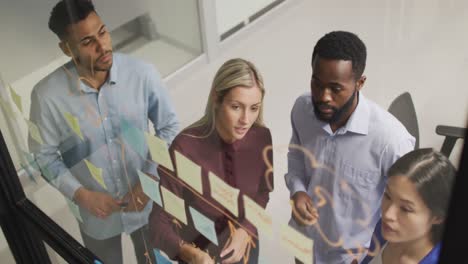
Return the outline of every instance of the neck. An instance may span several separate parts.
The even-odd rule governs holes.
[[[222,140],[226,143],[231,144],[235,142],[236,140],[230,137],[228,137],[221,127],[217,124],[219,123],[217,121],[215,127],[217,133]]]
[[[424,237],[416,240],[406,242],[398,243],[389,243],[389,247],[391,248],[393,252],[399,256],[398,259],[410,259],[418,262],[422,259],[433,249],[434,245],[431,240],[429,236]]]
[[[97,90],[99,90],[102,85],[104,84],[108,77],[109,73],[109,71],[95,71],[91,72],[91,71],[81,66],[77,66],[77,70],[80,77],[82,81],[86,83],[89,86]]]

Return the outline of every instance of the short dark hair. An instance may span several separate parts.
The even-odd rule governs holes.
[[[67,27],[72,24],[78,23],[80,21],[84,19],[92,12],[96,12],[93,3],[89,0],[62,0],[54,6],[51,12],[48,24],[50,30],[54,32],[59,38],[63,40],[67,35]]]
[[[343,31],[333,31],[323,36],[315,45],[312,56],[312,64],[316,56],[325,59],[352,61],[352,67],[355,79],[357,79],[361,77],[364,71],[366,64],[366,58],[367,56],[366,47],[362,40],[354,33]]]
[[[397,175],[407,177],[415,186],[427,207],[430,209],[432,215],[445,219],[451,194],[452,187],[456,174],[456,170],[448,158],[441,153],[430,148],[425,148],[412,151],[403,156],[392,165],[388,172],[388,178]],[[440,224],[433,225],[431,232],[432,243],[437,244],[442,238],[445,221]]]

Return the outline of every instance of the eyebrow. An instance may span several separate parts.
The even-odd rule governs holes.
[[[338,82],[329,82],[328,85],[336,85],[342,87],[344,86],[340,83]],[[322,84],[324,83],[318,78],[318,77],[313,74],[312,77],[314,79],[318,81]]]
[[[237,103],[242,105],[244,106],[246,105],[241,102],[236,100],[231,100],[230,99],[231,103]],[[257,102],[259,103],[256,103],[250,106],[257,106],[262,104],[262,102]]]
[[[86,36],[84,37],[79,41],[82,42],[88,39],[92,39],[94,37],[92,36]],[[99,32],[103,31],[102,30],[105,26],[105,24],[101,25],[101,26],[98,31]]]

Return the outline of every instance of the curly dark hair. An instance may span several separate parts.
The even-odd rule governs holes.
[[[315,45],[312,56],[312,63],[316,56],[326,59],[339,60],[346,60],[352,62],[352,67],[355,79],[359,79],[363,74],[366,64],[366,60],[367,54],[365,45],[359,37],[354,33],[343,31],[333,31],[323,36]]]
[[[65,39],[67,36],[67,29],[69,25],[77,23],[82,20],[86,18],[91,12],[96,12],[93,3],[89,0],[62,0],[54,6],[51,12],[48,24],[50,30],[54,32],[61,40]]]

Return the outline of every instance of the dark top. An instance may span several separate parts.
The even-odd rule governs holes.
[[[202,250],[208,250],[209,254],[219,259],[219,254],[230,236],[230,232],[227,215],[233,216],[242,226],[253,234],[257,235],[256,229],[245,217],[242,195],[247,195],[265,209],[269,197],[269,193],[273,187],[273,173],[267,173],[269,166],[263,159],[262,153],[265,148],[272,145],[270,130],[264,127],[253,126],[242,139],[230,144],[224,142],[215,130],[208,137],[198,138],[204,135],[205,128],[201,127],[186,129],[175,138],[170,148],[170,152],[176,172],[174,150],[175,150],[202,167],[202,174],[203,198],[224,211],[219,211],[199,197],[191,190],[180,183],[181,179],[176,179],[168,174],[169,170],[159,167],[158,171],[160,178],[160,184],[178,196],[185,200],[185,208],[188,224],[177,227],[173,222],[174,217],[155,203],[149,220],[151,241],[153,246],[162,250],[172,259],[178,259],[181,242],[193,243]],[[210,196],[209,172],[213,173],[231,186],[239,189],[238,206],[239,218],[236,217]],[[212,243],[196,230],[188,207],[189,205],[210,219],[214,222],[218,240],[218,246]],[[272,151],[268,150],[268,163],[272,165]]]

